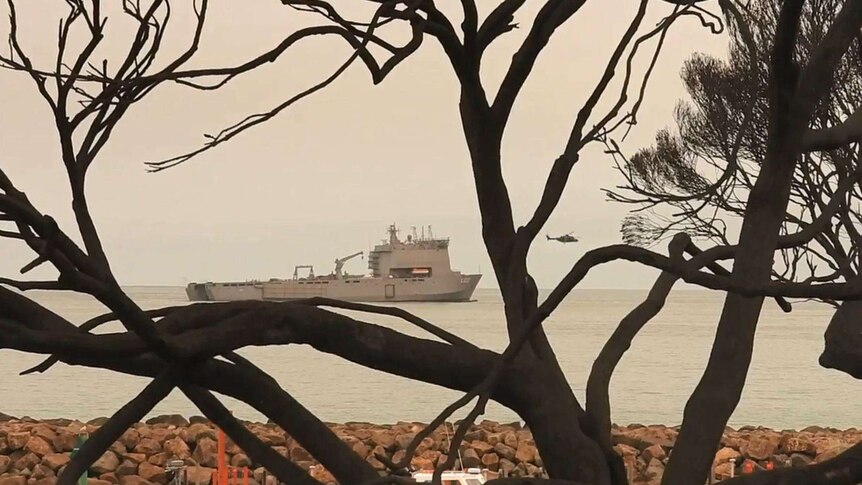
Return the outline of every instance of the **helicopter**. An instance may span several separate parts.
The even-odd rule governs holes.
[[[571,243],[578,242],[578,238],[574,237],[571,232],[560,236],[553,237],[546,235],[548,241],[554,240],[563,243]]]

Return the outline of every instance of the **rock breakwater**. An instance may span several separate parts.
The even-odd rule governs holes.
[[[171,458],[185,461],[189,483],[208,484],[217,463],[217,430],[208,420],[198,417],[162,416],[134,425],[89,470],[89,485],[139,485],[164,484],[168,481],[165,466]],[[722,479],[746,469],[762,470],[771,467],[801,467],[829,459],[862,440],[862,431],[812,427],[801,430],[776,431],[764,428],[744,427],[726,430],[714,462],[715,478]],[[7,416],[0,421],[0,485],[53,485],[58,475],[68,463],[79,432],[94,433],[105,418],[86,422],[63,419],[48,420],[16,419]],[[507,424],[485,421],[473,427],[460,448],[459,463],[466,468],[479,467],[504,476],[542,476],[544,465],[529,430],[517,423]],[[614,447],[626,464],[631,483],[652,484],[659,482],[677,436],[675,427],[630,425],[613,429]],[[401,422],[393,425],[362,423],[329,424],[330,428],[354,451],[381,471],[385,466],[374,457],[383,455],[396,462],[404,456],[406,447],[424,424]],[[331,475],[288,435],[274,424],[245,422],[246,426],[266,444],[304,468],[323,483],[336,483]],[[441,426],[419,445],[411,465],[416,469],[430,469],[446,458],[451,433]],[[254,475],[249,485],[260,485],[267,480],[265,470],[252,461],[240,448],[227,440],[227,459],[231,466],[249,469]]]

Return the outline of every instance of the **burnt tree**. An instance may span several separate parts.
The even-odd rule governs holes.
[[[855,115],[824,127],[815,124],[818,106],[832,87],[832,76],[862,27],[862,0],[846,0],[802,61],[796,54],[804,0],[786,0],[775,12],[775,30],[767,35],[765,129],[761,145],[764,155],[741,210],[742,227],[737,244],[724,241],[703,251],[682,231],[673,237],[667,255],[625,243],[588,251],[543,302],[525,262],[532,243],[555,209],[585,145],[610,142],[633,125],[667,32],[679,20],[694,18],[719,33],[724,22],[747,32],[746,5],[738,1],[657,3],[664,17],[656,26],[644,28],[649,1],[641,0],[593,90],[589,92],[551,168],[539,203],[529,220],[516,225],[501,167],[501,146],[510,114],[544,47],[585,7],[586,0],[547,0],[532,20],[493,99],[479,68],[489,46],[515,28],[524,0],[500,0],[482,20],[474,0],[461,0],[458,14],[445,13],[429,0],[369,0],[371,19],[351,20],[323,0],[282,0],[286,6],[321,17],[323,24],[291,33],[269,52],[236,66],[186,69],[201,41],[207,2],[194,3],[198,21],[187,50],[170,62],[156,60],[171,12],[168,0],[107,6],[82,0],[68,0],[69,13],[60,26],[56,62],[46,67],[34,64],[18,41],[15,4],[10,0],[10,52],[0,58],[1,66],[28,75],[50,108],[68,177],[82,248],[0,170],[0,220],[11,226],[1,236],[18,240],[32,249],[36,259],[22,267],[22,274],[45,263],[57,269],[55,281],[0,280],[0,347],[51,355],[31,372],[45,372],[57,361],[152,377],[151,383],[101,427],[59,478],[62,484],[72,483],[122,432],[177,386],[255,460],[289,483],[317,483],[306,472],[264,445],[231,416],[210,391],[241,399],[280,425],[343,483],[401,482],[397,470],[410,463],[411,452],[384,478],[344,445],[320,420],[260,369],[233,351],[244,346],[304,344],[368,367],[466,392],[414,439],[409,451],[460,407],[476,402],[452,440],[453,451],[490,398],[516,411],[530,426],[553,483],[620,484],[626,481],[622,462],[611,448],[608,385],[615,366],[641,327],[660,309],[664,297],[677,279],[728,292],[709,366],[687,407],[682,429],[663,483],[685,485],[704,481],[723,429],[744,385],[757,321],[765,297],[774,297],[789,310],[785,297],[854,300],[862,297],[862,282],[837,278],[807,281],[772,277],[774,252],[802,247],[821,235],[833,212],[825,211],[795,232],[784,231],[794,178],[807,137],[819,137],[819,147],[839,148],[856,141]],[[299,100],[323,88],[356,62],[366,67],[376,84],[429,38],[441,45],[460,84],[460,114],[473,170],[484,240],[505,305],[505,326],[511,342],[502,354],[484,350],[404,311],[318,299],[295,303],[245,302],[143,310],[125,294],[114,277],[86,201],[84,183],[88,169],[129,107],[163,83],[173,82],[199,89],[214,89],[278,56],[302,39],[331,34],[345,40],[353,51],[339,69],[319,84],[264,113],[254,114],[210,137],[206,145],[181,156],[149,165],[154,172],[180,164],[275,116]],[[628,260],[663,271],[648,299],[621,322],[593,365],[584,408],[567,383],[541,324],[594,266],[615,260]],[[78,291],[96,297],[109,312],[78,327],[25,296],[29,289]],[[126,16],[138,26],[125,59],[100,62],[97,58],[107,16]],[[793,476],[803,484],[829,478],[860,480],[858,449]],[[415,338],[330,311],[325,307],[388,314],[428,331],[434,339]],[[387,40],[387,26],[408,25],[411,35],[400,44]],[[114,319],[125,325],[126,333],[100,335],[90,331]],[[66,45],[73,28],[88,33],[88,41],[75,48]],[[756,478],[776,484],[787,477],[777,473]],[[436,473],[453,465],[456,454],[451,452]],[[836,188],[829,203],[851,192]],[[732,272],[720,265],[732,259]]]

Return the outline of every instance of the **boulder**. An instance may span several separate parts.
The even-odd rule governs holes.
[[[168,429],[167,427],[144,427],[137,429],[142,439],[149,438],[157,442],[162,443],[168,439],[175,437],[179,435],[175,428]]]
[[[88,478],[87,481],[87,485],[114,485],[115,482],[113,482],[99,478]]]
[[[387,451],[381,446],[376,446],[372,451],[366,458],[366,461],[374,468],[378,470],[382,470],[386,468],[385,465],[376,458],[377,453],[385,457]]]
[[[664,450],[661,446],[657,444],[653,444],[643,450],[642,455],[647,463],[650,463],[654,458],[662,462],[667,456]]]
[[[43,464],[36,464],[32,471],[31,478],[38,480],[45,478],[55,477],[55,474],[53,470],[47,466]]]
[[[99,417],[89,420],[86,424],[97,428],[102,426],[107,422],[109,418],[107,417]]]
[[[59,453],[64,452],[71,452],[77,445],[77,439],[75,434],[68,430],[60,429],[55,435],[51,442],[54,450]]]
[[[476,468],[481,465],[481,461],[479,455],[471,448],[466,448],[461,455],[461,460],[463,468]]]
[[[501,458],[510,461],[515,461],[516,450],[513,448],[503,443],[499,443],[494,446],[494,452]]]
[[[158,453],[162,451],[162,447],[159,442],[151,438],[141,438],[137,445],[132,450],[136,453],[140,453],[150,455]]]
[[[722,447],[716,454],[714,461],[717,464],[722,464],[728,462],[732,459],[739,461],[741,454],[736,450],[732,448],[726,447]]]
[[[180,432],[180,437],[187,436],[183,439],[190,444],[196,443],[205,438],[208,438],[214,441],[218,441],[218,433],[210,425],[202,423],[194,423],[184,430],[186,433]]]
[[[27,481],[26,477],[18,475],[11,476],[4,476],[0,477],[0,485],[27,485]]]
[[[844,442],[840,437],[834,436],[824,436],[822,437],[818,437],[813,440],[816,448],[816,452],[815,455],[819,455],[824,453],[829,450],[842,446]]]
[[[162,424],[171,425],[177,427],[186,427],[190,424],[188,420],[184,417],[180,415],[176,414],[171,414],[169,415],[164,415],[153,417],[146,421],[146,425],[151,425]]]
[[[644,449],[653,445],[658,445],[666,449],[672,448],[676,440],[678,433],[675,429],[662,426],[652,426],[645,428],[643,428],[640,436],[641,442],[640,449]]]
[[[135,463],[135,464],[139,464],[147,461],[147,455],[139,453],[127,453],[121,456],[124,458],[131,461]]]
[[[197,446],[192,454],[192,458],[201,466],[213,468],[217,466],[218,458],[218,447],[217,442],[209,438],[203,438],[198,442]]]
[[[12,451],[24,449],[31,436],[29,432],[11,432],[7,434],[6,439],[9,447]]]
[[[50,443],[45,439],[37,436],[32,436],[28,441],[24,449],[29,452],[33,453],[41,457],[50,454],[54,453],[54,450]]]
[[[247,455],[243,453],[238,453],[231,458],[230,463],[231,466],[240,468],[245,467],[251,467],[251,462]]]
[[[487,441],[487,437],[488,433],[485,429],[479,428],[475,428],[470,431],[466,433],[464,438],[465,442],[480,441]]]
[[[112,444],[109,448],[110,451],[112,451],[119,456],[126,454],[128,450],[127,449],[123,444],[118,441],[113,443]]]
[[[661,461],[654,458],[649,461],[646,469],[644,475],[648,480],[653,481],[660,481],[664,471],[664,466]]]
[[[837,445],[819,454],[814,458],[813,463],[821,463],[836,457],[848,449],[851,445],[844,443],[843,444]]]
[[[131,475],[127,476],[120,477],[120,485],[154,485],[153,483],[137,475]]]
[[[640,444],[641,446],[641,441],[638,437],[623,433],[617,432],[612,431],[611,436],[611,443],[614,445],[622,445],[639,450]]]
[[[110,473],[116,471],[120,464],[120,460],[114,452],[110,451],[106,451],[90,468],[90,470],[98,474]]]
[[[254,433],[261,441],[269,446],[284,446],[287,442],[285,435],[277,430],[265,428],[254,429]],[[197,432],[203,433],[207,433],[207,431],[199,428]],[[211,430],[212,438],[215,438],[215,432]]]
[[[67,427],[73,424],[82,424],[79,422],[64,418],[53,418],[51,419],[44,419],[42,423],[57,427]]]
[[[516,467],[515,463],[505,458],[501,458],[499,462],[499,470],[502,476],[506,477],[511,476],[512,472]]]
[[[408,448],[415,436],[414,434],[407,433],[405,434],[399,434],[395,436],[395,443],[398,449],[405,450]]]
[[[526,477],[527,475],[526,463],[521,463],[517,464],[516,467],[511,471],[511,476],[515,478]]]
[[[164,469],[165,468],[148,463],[143,463],[139,466],[138,475],[146,480],[160,484],[167,484],[167,477]]]
[[[38,480],[33,481],[30,485],[56,485],[57,481],[58,481],[57,477],[45,477]]]
[[[0,455],[4,455],[8,454],[11,450],[5,437],[6,436],[0,436]]]
[[[0,422],[9,422],[7,421],[18,420],[15,417],[4,413],[0,412]]]
[[[719,464],[715,466],[714,470],[715,478],[719,480],[723,480],[727,479],[731,477],[733,473],[734,464],[733,464],[728,461]]]
[[[357,454],[360,458],[364,459],[368,456],[370,452],[370,448],[365,444],[361,441],[357,441],[352,447],[353,452]]]
[[[385,430],[383,431],[376,431],[372,432],[371,441],[375,446],[382,446],[384,449],[391,450],[396,446],[395,438],[391,432]]]
[[[433,470],[434,466],[435,466],[435,462],[426,458],[420,457],[414,457],[411,462],[411,465],[414,470]]]
[[[795,436],[787,434],[782,436],[779,445],[779,450],[781,453],[788,454],[799,453],[815,457],[817,450],[815,443],[803,436]]]
[[[117,473],[107,473],[99,476],[99,480],[102,480],[108,482],[112,484],[119,484],[119,477],[115,474]]]
[[[323,484],[337,483],[335,479],[331,473],[321,466],[313,466],[309,469],[311,477]]]
[[[45,455],[42,459],[42,463],[51,469],[51,470],[56,471],[61,467],[67,465],[70,461],[70,456],[66,454],[56,453]]]
[[[765,460],[769,458],[778,451],[780,436],[776,434],[757,434],[752,436],[749,440],[742,445],[740,451],[742,455],[753,460]]]
[[[310,453],[300,446],[299,445],[295,445],[290,448],[290,459],[294,461],[304,461],[313,462],[314,460]]]
[[[479,441],[477,440],[470,443],[470,447],[476,452],[478,456],[482,457],[481,456],[494,450],[494,446],[484,441]]]
[[[614,445],[613,448],[616,453],[624,458],[630,456],[637,456],[639,453],[639,449],[621,443],[620,444]]]
[[[215,470],[211,468],[196,466],[191,466],[186,468],[187,483],[191,485],[205,485],[210,483],[213,473]]]
[[[790,455],[790,463],[792,467],[797,468],[803,468],[811,464],[813,460],[810,456],[803,454],[796,453]]]
[[[140,442],[141,437],[137,430],[133,429],[127,429],[123,434],[118,441],[125,446],[127,451],[131,451],[135,449]]]
[[[166,466],[167,462],[170,458],[170,454],[163,452],[151,456],[147,459],[147,463],[162,467]],[[139,475],[144,476],[140,474],[140,472]]]
[[[512,431],[504,432],[502,436],[504,444],[514,449],[516,449],[518,445],[517,435]]]
[[[529,463],[534,461],[537,453],[536,448],[525,443],[521,443],[518,447],[515,452],[515,461],[521,463]]]
[[[8,456],[2,455],[0,455],[0,475],[4,474],[9,468],[11,468],[12,463],[12,459]]]
[[[266,469],[262,467],[258,467],[253,470],[253,479],[259,483],[263,483],[266,479],[267,475],[269,474]]]
[[[114,473],[118,476],[134,475],[138,474],[138,469],[139,463],[128,459],[124,459],[117,468]]]
[[[57,435],[57,434],[51,426],[47,424],[42,423],[38,424],[32,428],[31,433],[34,436],[39,437],[43,439],[50,444]]]
[[[481,468],[487,469],[492,471],[496,471],[499,469],[500,459],[495,453],[484,453],[481,458]]]
[[[28,452],[15,461],[12,468],[18,471],[28,470],[32,470],[35,465],[41,462],[41,458],[31,452]]]

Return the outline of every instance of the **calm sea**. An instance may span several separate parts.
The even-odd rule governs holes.
[[[731,425],[754,424],[780,428],[799,428],[810,425],[862,428],[862,383],[840,373],[820,368],[816,362],[823,345],[822,335],[831,313],[828,306],[799,302],[791,314],[783,314],[774,303],[768,302],[761,318],[753,364],[740,405],[731,420]],[[679,424],[685,402],[700,377],[708,356],[723,295],[704,291],[676,291],[662,313],[644,328],[619,366],[612,383],[613,418],[616,423]],[[240,352],[272,374],[290,393],[324,420],[335,422],[360,421],[387,423],[403,420],[427,421],[459,394],[455,392],[369,370],[302,345],[244,349]],[[142,389],[147,380],[99,370],[58,365],[45,374],[22,377],[16,373],[40,361],[42,357],[0,350],[0,412],[41,418],[62,417],[85,419],[109,415]],[[619,320],[644,297],[645,291],[582,290],[574,292],[545,325],[572,387],[581,398],[591,362]],[[404,308],[486,348],[502,351],[506,344],[500,296],[496,290],[478,290],[475,303],[403,304]],[[78,294],[33,294],[34,299],[78,324],[102,311],[98,303]],[[184,290],[178,287],[129,287],[128,292],[143,308],[155,308],[185,302]],[[198,414],[194,406],[177,391],[155,408],[154,413]],[[417,335],[421,334],[398,320],[372,316],[365,319]],[[242,404],[226,400],[237,417],[260,420],[259,414]],[[489,406],[486,419],[517,420],[512,412],[499,406]]]

